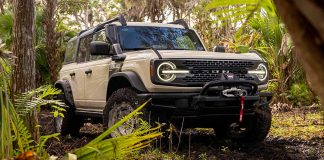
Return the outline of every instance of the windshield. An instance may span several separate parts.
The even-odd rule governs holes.
[[[128,26],[121,26],[118,28],[120,45],[124,51],[131,50],[140,50],[144,49],[153,48],[160,50],[194,50],[203,51],[205,50],[196,33],[192,30],[184,29],[180,28],[162,27],[158,27]]]

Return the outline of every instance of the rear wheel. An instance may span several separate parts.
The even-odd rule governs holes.
[[[82,119],[76,116],[75,114],[75,110],[74,106],[67,101],[64,94],[60,94],[62,95],[58,95],[57,98],[58,100],[62,100],[68,107],[64,113],[64,118],[62,117],[55,117],[54,119],[54,123],[55,131],[59,133],[61,133],[61,135],[65,136],[69,134],[74,137],[79,135],[79,133],[80,129],[83,124]]]

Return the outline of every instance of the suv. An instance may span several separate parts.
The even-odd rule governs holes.
[[[126,22],[122,15],[90,29],[82,31],[68,42],[66,51],[64,64],[60,72],[60,79],[55,83],[55,87],[63,91],[62,98],[69,107],[63,119],[56,120],[56,128],[64,135],[68,134],[77,135],[85,119],[90,119],[96,122],[103,122],[105,126],[110,127],[141,104],[144,100],[151,99],[150,103],[145,109],[143,116],[148,121],[172,122],[175,126],[187,128],[213,128],[217,136],[227,136],[236,139],[259,142],[264,140],[269,131],[271,123],[271,115],[269,104],[273,94],[260,91],[267,88],[267,83],[269,76],[267,64],[263,58],[257,53],[226,53],[223,47],[216,47],[213,52],[208,52],[195,30],[189,27],[182,19],[166,24],[156,23]],[[136,121],[132,121],[128,126],[122,126],[117,129],[118,134],[124,135],[132,131],[136,125]]]

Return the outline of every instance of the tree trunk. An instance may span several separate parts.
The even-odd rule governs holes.
[[[35,89],[35,75],[36,71],[35,66],[35,10],[35,4],[34,0],[13,0],[14,17],[13,38],[13,53],[17,58],[15,64],[13,77],[12,88],[13,92],[11,93],[14,95]],[[36,126],[37,122],[37,116],[35,111],[28,115],[26,122],[30,131],[33,136],[34,140],[38,140],[38,130]]]
[[[4,4],[5,4],[4,0],[0,0],[0,14],[4,14]]]
[[[274,0],[274,1],[279,13],[282,17],[295,44],[297,50],[296,54],[299,61],[302,65],[311,84],[311,86],[320,98],[323,105],[324,101],[324,71],[323,73],[324,65],[324,5],[323,1],[307,0]]]
[[[44,19],[43,23],[44,25],[45,40],[46,46],[46,55],[47,61],[49,68],[50,74],[51,84],[54,84],[58,77],[59,70],[61,65],[61,58],[59,50],[58,52],[58,47],[57,43],[59,36],[59,35],[55,30],[56,23],[55,16],[57,5],[57,0],[45,0],[45,4]]]

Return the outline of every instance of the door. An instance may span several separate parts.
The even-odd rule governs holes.
[[[74,99],[74,100],[78,110],[79,109],[87,108],[87,106],[85,94],[85,79],[88,74],[87,72],[88,66],[88,60],[87,60],[90,55],[90,44],[93,38],[93,34],[89,34],[80,38],[78,51],[76,59],[77,63],[75,68],[71,70],[76,75],[73,77],[71,77],[71,82],[74,84],[71,84],[71,85],[73,92]]]
[[[76,63],[70,63],[72,64],[64,65],[64,66],[61,71],[60,76],[63,79],[68,80],[69,83],[71,87],[75,105],[77,107],[79,107],[83,105],[82,101],[84,98],[84,80],[85,76],[79,68],[79,65]]]
[[[78,39],[76,38],[73,40],[69,41],[66,48],[65,59],[65,63],[60,71],[60,79],[67,80],[69,83],[71,87],[75,104],[76,108],[82,105],[82,101],[84,98],[84,80],[85,76],[80,69],[79,65],[76,61],[76,57],[75,56],[78,49]]]
[[[88,71],[92,73],[90,73],[86,74],[85,79],[85,103],[87,107],[90,107],[87,109],[98,110],[103,110],[104,107],[106,103],[106,99],[107,89],[109,77],[109,65],[112,61],[111,58],[105,55],[93,56],[95,55],[89,55],[88,58],[87,66],[84,68],[84,72]],[[103,41],[108,43],[104,30],[101,30],[94,34],[93,39],[95,41]]]

